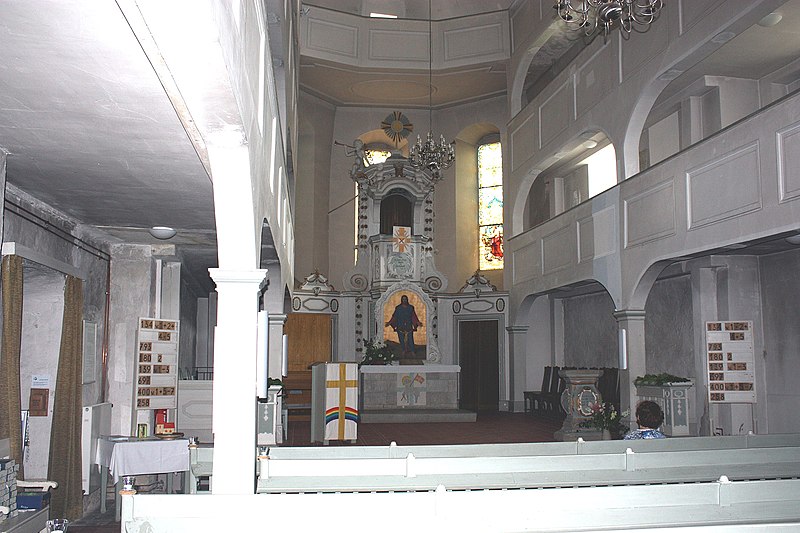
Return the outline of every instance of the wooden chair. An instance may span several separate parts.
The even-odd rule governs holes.
[[[560,399],[563,392],[566,387],[566,381],[559,374],[560,368],[556,366],[552,370],[550,385],[547,394],[545,394],[541,402],[543,405],[543,410],[549,414],[560,414],[563,410],[560,403]]]
[[[526,391],[523,393],[525,404],[525,412],[531,412],[534,410],[538,411],[542,409],[542,399],[549,391],[551,379],[552,371],[553,370],[551,366],[545,366],[544,371],[541,388],[539,391]]]

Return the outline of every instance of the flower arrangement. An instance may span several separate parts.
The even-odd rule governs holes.
[[[662,373],[658,374],[647,374],[643,376],[638,376],[634,381],[634,385],[639,386],[662,386],[671,383],[682,383],[691,381],[688,378],[680,377],[667,373]]]
[[[364,349],[365,354],[358,366],[367,365],[385,365],[390,364],[397,359],[391,348],[380,342],[377,342],[372,339],[363,339],[365,350]]]
[[[591,405],[592,412],[588,419],[580,424],[583,427],[591,427],[602,430],[608,430],[613,433],[621,433],[625,431],[626,427],[621,423],[621,419],[628,416],[629,412],[627,410],[623,412],[618,412],[613,404],[609,403],[603,403],[596,402]]]

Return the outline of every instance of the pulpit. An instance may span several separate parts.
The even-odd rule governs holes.
[[[312,399],[311,422],[311,441],[326,444],[332,440],[347,440],[353,442],[357,439],[357,428],[359,416],[358,405],[358,365],[354,363],[317,363],[312,366]]]

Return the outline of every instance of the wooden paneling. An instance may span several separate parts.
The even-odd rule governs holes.
[[[288,368],[289,372],[310,370],[310,365],[316,362],[329,362],[331,358],[331,319],[329,314],[317,314],[297,313],[288,315],[283,329],[288,338]]]
[[[287,315],[287,320],[284,326],[284,331],[288,338],[288,375],[284,378],[285,400],[290,421],[310,420],[311,392],[311,376],[310,365],[316,362],[329,362],[331,358],[331,317],[327,314],[296,313]]]

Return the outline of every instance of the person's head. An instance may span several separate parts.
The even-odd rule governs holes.
[[[409,300],[407,295],[402,295],[401,298],[401,304],[405,304],[404,305],[409,303]]]
[[[354,147],[357,149],[362,149],[364,144],[363,141],[359,139],[355,139],[354,142]]]
[[[656,429],[660,427],[663,422],[664,418],[663,412],[658,404],[652,401],[645,400],[639,403],[636,410],[636,416],[637,424],[641,427],[651,429]]]

